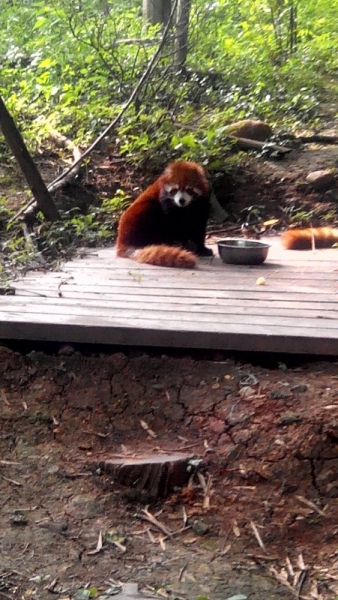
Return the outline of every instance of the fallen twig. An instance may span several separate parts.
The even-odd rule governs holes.
[[[151,429],[145,421],[141,419],[140,422],[141,427],[145,430],[148,435],[154,439],[155,438],[157,438],[157,436],[155,432]]]
[[[95,550],[86,552],[89,555],[94,555],[98,553],[102,550],[103,546],[103,540],[102,531],[100,531],[99,534],[97,545]]]
[[[277,569],[274,568],[276,567],[270,567],[269,572],[275,577],[277,581],[289,589],[290,592],[295,596],[299,598],[298,593],[285,577],[278,573]]]
[[[150,523],[158,529],[168,537],[172,537],[172,533],[161,523],[146,509],[142,509],[142,514],[138,515],[139,517],[140,518]]]
[[[296,495],[296,498],[301,502],[311,508],[315,511],[320,515],[324,517],[326,517],[327,516],[325,512],[318,507],[317,507],[315,503],[311,501],[300,495]]]
[[[302,570],[299,577],[298,582],[297,598],[300,598],[302,589],[304,585],[304,584],[308,571],[309,570],[305,569],[303,570]]]
[[[13,484],[13,485],[18,486],[22,486],[23,484],[12,479],[6,477],[2,475],[0,475],[1,478],[6,481]]]
[[[264,142],[252,139],[239,137],[235,135],[227,135],[226,137],[230,140],[240,149],[259,149],[263,150],[265,147],[269,147],[270,150],[283,153],[284,154],[290,153],[293,149],[293,148],[282,146],[264,141]],[[197,131],[197,127],[176,122],[175,125],[189,131]]]
[[[111,541],[110,539],[110,543],[114,545],[124,553],[126,552],[126,548],[123,544],[116,540],[112,539]]]
[[[269,556],[257,554],[249,553],[248,553],[245,555],[254,560],[261,561],[275,561],[279,559],[279,556],[277,555],[269,555]]]
[[[180,570],[178,577],[178,581],[181,582],[183,575],[188,565],[188,562],[186,562]]]
[[[268,553],[263,542],[258,530],[254,522],[251,519],[250,523],[251,527],[259,545],[264,552]]]

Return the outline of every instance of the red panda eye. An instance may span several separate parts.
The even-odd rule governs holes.
[[[188,187],[186,188],[185,189],[185,190],[189,195],[194,196],[192,195],[196,194],[196,190],[192,189],[194,188]]]
[[[170,192],[174,194],[179,190],[178,186],[172,186]]]

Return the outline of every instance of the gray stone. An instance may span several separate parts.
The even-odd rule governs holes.
[[[331,170],[320,170],[314,171],[309,173],[306,178],[307,183],[308,183],[317,191],[327,190],[329,188],[333,186],[334,182],[334,172]]]

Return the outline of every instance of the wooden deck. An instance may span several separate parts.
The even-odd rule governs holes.
[[[267,262],[259,267],[223,265],[218,257],[201,260],[197,269],[193,271],[144,266],[126,259],[116,259],[114,247],[88,251],[85,256],[63,265],[60,271],[44,273],[33,272],[12,284],[16,292],[15,296],[0,296],[0,338],[112,344],[283,352],[306,354],[338,355],[338,253],[335,249],[303,252],[284,251],[277,239],[273,239]],[[266,285],[256,285],[257,277],[265,277]]]

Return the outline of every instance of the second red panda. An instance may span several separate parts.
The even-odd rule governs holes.
[[[292,229],[284,233],[282,237],[282,244],[286,249],[301,250],[309,250],[313,248],[327,248],[332,247],[333,244],[338,242],[338,229],[334,229],[329,227],[323,227],[321,228]]]
[[[122,215],[119,222],[116,246],[117,256],[130,258],[139,262],[161,266],[183,268],[193,268],[197,261],[197,256],[212,256],[212,251],[204,246],[206,227],[210,209],[210,197],[209,188],[204,170],[198,163],[184,161],[177,161],[168,165],[163,174],[138,197],[127,209]]]

